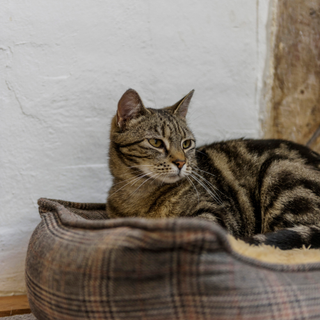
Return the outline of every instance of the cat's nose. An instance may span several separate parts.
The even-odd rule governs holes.
[[[186,162],[182,160],[174,160],[173,163],[180,169],[183,167]]]

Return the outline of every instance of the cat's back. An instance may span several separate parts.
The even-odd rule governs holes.
[[[200,174],[215,187],[221,203],[228,207],[228,211],[232,210],[234,215],[238,222],[245,221],[242,229],[249,225],[250,232],[258,233],[272,231],[301,223],[299,219],[308,208],[309,212],[308,221],[309,226],[315,223],[314,219],[318,219],[318,205],[312,203],[319,203],[320,185],[320,155],[308,148],[293,142],[282,140],[253,140],[239,139],[219,142],[197,148],[197,157],[198,175]],[[305,206],[308,202],[312,204],[312,208]],[[278,219],[272,220],[275,217],[284,216],[284,218]],[[282,212],[286,210],[290,213],[286,215]],[[305,208],[301,208],[302,203]]]
[[[277,176],[281,176],[285,175],[290,180],[290,176],[296,180],[300,177],[304,179],[319,180],[320,187],[320,155],[307,147],[290,141],[274,139],[262,139],[258,140],[252,139],[238,139],[213,143],[209,145],[205,145],[197,149],[197,156],[198,168],[202,170],[202,173],[207,175],[207,179],[214,180],[223,184],[227,183],[231,185],[236,184],[252,190],[256,188],[258,183],[260,186],[271,171],[277,171]]]
[[[276,139],[236,139],[212,143],[212,144],[202,146],[197,149],[197,155],[198,163],[211,165],[214,164],[220,167],[227,166],[230,168],[234,167],[237,170],[247,170],[251,171],[260,168],[267,160],[270,165],[273,162],[289,161],[298,162],[302,165],[310,166],[317,170],[320,168],[320,155],[309,148],[300,144],[291,141]]]

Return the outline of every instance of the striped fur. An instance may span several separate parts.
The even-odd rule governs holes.
[[[107,211],[112,218],[137,216],[151,218],[184,216],[201,218],[218,223],[234,236],[254,244],[266,243],[285,249],[304,246],[320,247],[320,155],[306,147],[292,142],[281,140],[248,140],[242,139],[219,142],[195,148],[195,139],[186,122],[185,117],[193,92],[189,94],[171,107],[160,109],[145,108],[138,94],[130,88],[120,100],[117,114],[112,121],[110,151],[110,168],[114,178],[107,202]],[[161,140],[163,147],[153,147],[151,139]],[[189,148],[184,148],[184,142],[191,140]],[[180,169],[177,163],[184,164]]]

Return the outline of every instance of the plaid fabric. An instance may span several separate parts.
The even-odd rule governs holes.
[[[105,204],[89,205],[39,199],[42,220],[31,237],[26,260],[26,280],[29,300],[32,311],[38,320],[123,319],[129,320],[140,319],[164,320],[179,319],[183,320],[222,319],[320,319],[320,264],[282,265],[272,265],[243,257],[233,251],[223,230],[216,225],[195,219],[176,219],[148,220],[136,218],[106,220]]]

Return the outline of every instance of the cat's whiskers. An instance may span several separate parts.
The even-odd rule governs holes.
[[[217,191],[218,191],[220,190],[209,181],[207,179],[197,172],[195,170],[198,170],[203,171],[199,169],[195,169],[193,172],[194,173],[199,177],[201,178],[214,189]]]
[[[214,194],[210,188],[197,177],[195,175],[191,174],[190,176],[202,186],[205,190],[217,203],[222,204],[221,200]]]
[[[131,187],[132,186],[140,180],[146,176],[150,175],[148,174],[144,174],[137,179],[131,183]]]
[[[157,176],[162,175],[158,173],[159,174],[155,173],[152,173],[151,176],[142,183],[141,182],[140,186],[131,193],[128,195],[130,196],[135,193],[138,189],[152,178],[154,178],[154,180],[155,180]]]
[[[217,177],[215,175],[211,173],[201,169],[196,165],[195,164],[195,169],[199,170],[200,171],[208,174],[214,177]]]
[[[199,194],[197,189],[191,179],[191,177],[190,179],[188,175],[187,178],[189,181],[193,186],[196,191],[198,199],[198,204],[199,202]]]
[[[216,197],[219,199],[220,203],[222,203],[222,201],[220,197],[217,193],[216,190],[219,191],[214,185],[201,175],[198,173],[194,171],[193,173],[197,175],[198,178],[202,179],[202,180]]]
[[[113,184],[113,186],[126,182],[132,180],[130,181],[137,179],[137,178],[142,176],[146,174],[145,173],[141,173],[137,175],[121,181]]]
[[[122,189],[126,186],[132,183],[132,181],[129,182],[120,188],[110,195],[108,196],[110,197]],[[142,178],[143,177],[148,176],[148,174],[143,174],[143,175],[138,177],[138,178],[135,177],[136,180],[138,180]],[[149,180],[148,178],[147,180]],[[122,182],[124,182],[123,180]]]
[[[221,199],[219,199],[216,195],[212,193],[211,189],[210,189],[203,183],[202,182],[198,177],[193,174],[190,174],[191,177],[201,185],[214,200],[220,204],[222,204]]]
[[[212,187],[214,189],[219,192],[226,197],[230,199],[229,197],[215,186],[212,184],[206,179],[202,176],[200,174],[200,176],[208,182]],[[200,171],[210,175],[214,177],[215,177],[215,175],[201,169],[197,166],[195,166],[195,170],[199,170]],[[193,172],[196,173],[195,171]],[[199,173],[197,174],[199,175]]]
[[[153,181],[157,180],[156,179],[161,180],[157,178],[161,177],[159,176],[166,175],[166,173],[159,173],[157,177],[155,177]],[[160,189],[161,188],[164,182],[164,181],[162,178],[161,181]]]
[[[157,179],[161,181],[161,183],[160,187],[162,187],[163,183],[167,183],[165,179],[165,177],[164,178],[163,180],[163,178]],[[166,175],[170,174],[170,172],[168,173],[169,172],[162,173],[164,172],[160,173],[159,174],[158,178],[160,176],[166,176]]]

